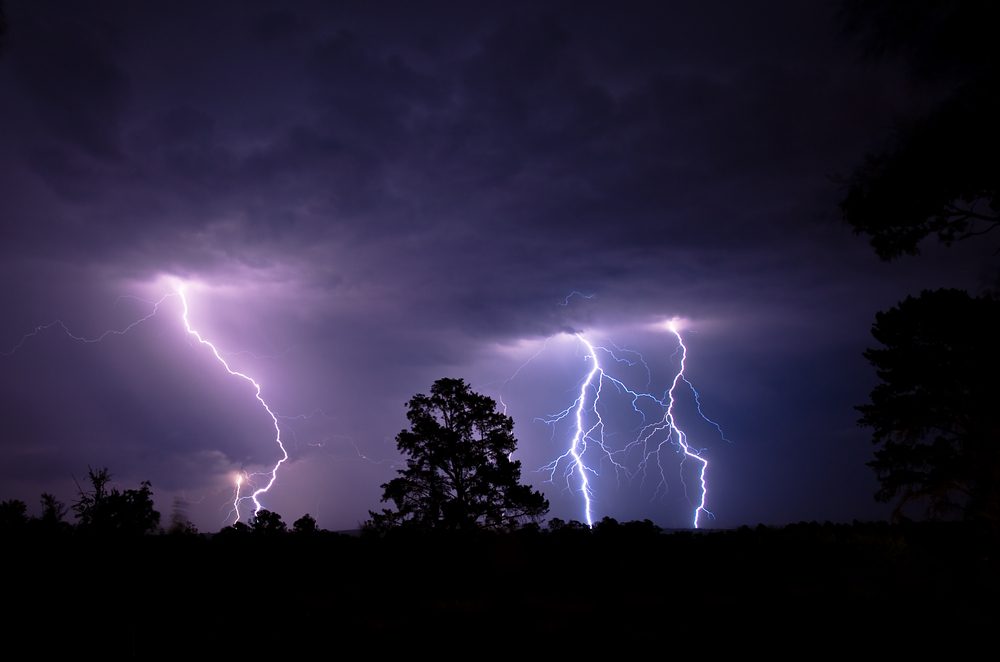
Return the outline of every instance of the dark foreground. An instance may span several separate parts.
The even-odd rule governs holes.
[[[873,637],[880,647],[915,646],[930,638],[965,643],[993,640],[998,621],[998,569],[993,541],[971,529],[956,525],[802,524],[779,529],[760,528],[710,533],[660,533],[638,526],[594,533],[584,530],[449,537],[359,538],[321,532],[309,535],[153,536],[129,540],[90,540],[71,535],[4,541],[3,636],[7,652],[25,650],[35,659],[61,651],[147,658],[179,654],[262,659],[263,655],[338,657],[376,656],[391,649],[446,651],[475,660],[508,650],[529,656],[541,650],[614,649],[623,652],[696,643],[712,648],[742,646],[773,648],[794,642],[812,641],[809,657],[828,646],[859,644]]]

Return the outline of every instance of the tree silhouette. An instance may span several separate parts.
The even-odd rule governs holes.
[[[173,535],[194,535],[198,534],[198,528],[189,520],[187,502],[178,497],[174,498],[169,527],[168,526],[167,532]]]
[[[1000,20],[1000,3],[955,0],[951,2],[880,0],[855,0],[844,4],[847,29],[859,38],[869,55],[881,56],[888,54],[903,56],[919,79],[934,83],[934,88],[947,90],[934,110],[908,126],[900,126],[891,147],[869,156],[848,180],[848,190],[840,205],[843,217],[857,233],[868,235],[872,246],[883,260],[918,252],[918,244],[926,237],[935,235],[945,244],[990,232],[1000,226],[1000,71],[1000,43],[993,34]]]
[[[260,535],[274,535],[286,533],[287,527],[279,514],[266,509],[262,509],[249,519],[249,528],[252,533]]]
[[[548,502],[540,492],[520,483],[520,462],[510,459],[517,443],[513,433],[513,419],[497,410],[493,399],[473,392],[464,380],[444,378],[433,383],[430,395],[416,394],[407,404],[410,429],[401,431],[396,438],[397,448],[408,457],[406,468],[398,471],[399,476],[383,485],[382,502],[393,502],[395,510],[385,509],[380,513],[370,512],[369,527],[378,530],[400,526],[424,529],[465,530],[481,527],[491,529],[509,528],[523,521],[536,519],[548,511]]]
[[[88,479],[91,486],[90,491],[79,488],[79,497],[72,507],[78,520],[79,528],[83,531],[101,535],[113,534],[118,535],[139,535],[154,532],[159,525],[160,515],[154,508],[150,481],[142,481],[139,489],[121,491],[117,488],[108,489],[112,476],[107,468],[95,470],[88,467]]]
[[[293,523],[293,532],[297,534],[313,534],[318,531],[317,522],[312,516],[307,513]]]
[[[56,527],[64,523],[64,519],[67,512],[65,504],[57,499],[55,496],[49,493],[42,493],[40,498],[42,506],[42,512],[40,520],[47,525]]]
[[[881,381],[871,393],[870,403],[859,407],[861,425],[873,428],[873,442],[879,447],[870,465],[875,470],[882,487],[875,496],[884,502],[899,498],[895,516],[901,516],[904,507],[915,502],[924,505],[929,516],[960,516],[1000,523],[1000,412],[996,399],[996,380],[1000,370],[1000,301],[989,297],[974,298],[959,290],[924,291],[919,297],[909,297],[892,309],[878,314],[872,333],[883,347],[866,350],[865,357],[873,364]]]

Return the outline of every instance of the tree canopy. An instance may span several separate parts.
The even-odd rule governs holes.
[[[150,481],[143,481],[138,489],[129,489],[122,491],[117,488],[109,488],[111,475],[107,468],[96,469],[88,469],[88,478],[90,489],[80,488],[78,500],[72,506],[81,530],[98,534],[138,535],[154,532],[159,525],[160,513],[154,509],[151,485]]]
[[[1000,409],[997,405],[996,379],[1000,371],[1000,301],[990,297],[972,297],[964,291],[947,289],[923,292],[919,297],[910,297],[888,311],[878,313],[872,334],[882,347],[868,349],[864,355],[876,369],[880,382],[871,393],[870,403],[859,407],[861,425],[872,428],[877,451],[871,465],[882,485],[876,496],[883,501],[898,499],[897,516],[910,504],[922,504],[929,515],[984,519],[1000,524]]]
[[[1000,226],[1000,80],[1000,44],[994,33],[1000,21],[1000,4],[967,0],[947,2],[883,0],[846,2],[844,13],[848,30],[858,37],[868,53],[875,56],[895,55],[904,58],[919,79],[932,83],[939,101],[931,111],[907,125],[899,127],[889,147],[869,155],[848,180],[848,189],[840,205],[844,219],[858,233],[867,235],[873,248],[883,260],[916,253],[921,240],[933,235],[946,244],[989,232]]]
[[[407,404],[410,429],[401,431],[396,437],[397,447],[407,457],[406,468],[398,471],[399,476],[383,485],[383,502],[392,502],[395,508],[371,513],[370,528],[381,529],[403,526],[413,528],[441,530],[466,530],[476,528],[503,529],[541,516],[548,510],[548,502],[540,492],[520,483],[520,462],[510,458],[518,443],[513,435],[513,419],[497,410],[495,400],[474,392],[462,379],[442,378],[433,383],[430,395],[416,394]]]

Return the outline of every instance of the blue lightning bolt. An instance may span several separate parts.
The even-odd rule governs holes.
[[[611,448],[606,441],[604,421],[599,406],[605,381],[610,382],[618,391],[631,397],[632,409],[645,419],[645,414],[638,405],[639,400],[646,398],[663,406],[662,402],[650,394],[635,391],[626,386],[622,381],[608,374],[601,365],[598,352],[606,353],[613,361],[631,366],[636,363],[620,357],[606,347],[594,345],[579,332],[575,336],[587,350],[585,360],[591,361],[592,366],[581,383],[578,396],[569,407],[549,417],[537,419],[549,425],[553,425],[572,416],[573,428],[569,446],[566,451],[541,469],[549,473],[549,481],[553,481],[559,467],[566,462],[564,473],[568,488],[572,490],[571,479],[578,475],[579,485],[578,489],[583,501],[583,514],[588,526],[593,526],[593,493],[588,475],[599,476],[598,470],[586,463],[584,458],[588,448],[588,441],[595,443],[602,456],[613,465],[620,480],[621,476],[632,477],[628,469],[618,458],[625,452]],[[587,418],[593,419],[595,423],[587,425]]]
[[[590,526],[594,524],[596,499],[594,479],[599,476],[600,465],[609,463],[615,469],[620,488],[623,479],[639,477],[645,482],[649,467],[655,462],[660,479],[654,492],[654,498],[668,489],[668,466],[664,460],[667,450],[675,450],[681,457],[679,470],[681,484],[693,508],[692,525],[700,529],[706,517],[714,517],[708,506],[708,476],[709,462],[703,451],[691,445],[687,430],[681,427],[677,413],[679,396],[683,386],[691,390],[698,415],[716,430],[721,438],[730,443],[720,424],[706,415],[703,409],[700,394],[686,374],[688,354],[678,322],[675,318],[666,325],[677,341],[678,368],[662,396],[651,393],[652,372],[644,356],[636,350],[621,347],[609,341],[607,347],[593,343],[582,333],[572,334],[585,348],[584,360],[590,365],[579,383],[577,395],[569,406],[557,413],[534,419],[551,426],[554,438],[557,423],[569,422],[568,442],[564,451],[540,470],[548,475],[548,482],[553,482],[561,470],[568,491],[580,496],[583,520]],[[609,443],[613,433],[606,427],[606,415],[624,395],[639,423],[632,441],[621,447]],[[634,389],[607,371],[617,365],[624,369],[642,369],[645,373],[645,390]],[[696,484],[689,486],[685,479],[689,464],[695,464]],[[544,346],[503,383],[508,385],[526,365],[537,358]],[[604,397],[607,386],[613,386],[618,399]],[[603,365],[604,358],[608,358],[608,366]]]
[[[707,472],[710,462],[702,455],[703,450],[693,448],[688,441],[688,434],[679,426],[675,410],[678,386],[682,382],[690,389],[694,397],[696,409],[701,418],[716,429],[723,440],[731,443],[724,433],[720,424],[706,416],[701,405],[700,394],[685,374],[687,358],[687,348],[680,332],[679,323],[676,319],[668,322],[667,327],[677,340],[680,357],[678,369],[664,398],[666,402],[666,410],[662,419],[656,423],[646,426],[629,446],[642,445],[646,450],[640,463],[640,468],[644,474],[649,461],[655,456],[661,479],[657,489],[666,488],[667,481],[664,467],[661,460],[661,454],[669,444],[673,444],[682,456],[680,470],[680,479],[686,494],[688,489],[683,472],[685,463],[690,460],[698,463],[697,472],[698,489],[692,523],[694,528],[700,528],[703,515],[714,518],[714,514],[707,509],[708,491]],[[649,441],[664,429],[667,433],[666,437],[649,450]]]
[[[682,380],[690,386],[690,382],[684,377],[687,355],[687,349],[679,330],[676,322],[671,321],[668,327],[677,339],[681,352],[678,371],[668,392],[669,403],[664,420],[668,425],[672,435],[676,433],[677,443],[683,455],[682,464],[688,459],[692,459],[699,463],[698,478],[700,485],[700,497],[692,519],[694,528],[699,528],[702,513],[715,517],[706,507],[706,503],[708,496],[708,488],[706,478],[706,473],[709,465],[708,460],[701,456],[701,451],[693,450],[688,443],[686,434],[677,424],[674,408],[676,402],[675,393],[678,383]]]

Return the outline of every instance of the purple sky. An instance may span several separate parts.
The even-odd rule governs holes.
[[[867,63],[839,33],[834,6],[814,3],[579,3],[298,3],[288,11],[275,2],[66,3],[8,0],[9,33],[0,56],[0,269],[7,286],[0,291],[0,349],[7,349],[38,324],[60,319],[83,337],[122,327],[150,311],[140,300],[164,296],[170,276],[190,281],[191,320],[234,364],[261,382],[267,400],[282,418],[291,458],[263,503],[290,522],[308,510],[327,529],[353,528],[368,515],[398,460],[392,438],[405,423],[404,401],[442,376],[464,377],[479,391],[502,396],[515,420],[524,478],[547,493],[554,517],[581,518],[579,498],[535,470],[565,450],[569,430],[535,421],[569,406],[588,367],[581,344],[560,333],[570,328],[644,353],[661,393],[676,361],[671,335],[649,326],[675,316],[688,320],[689,375],[732,444],[691,422],[692,443],[711,461],[709,502],[718,526],[879,517],[867,432],[856,427],[853,406],[864,402],[875,378],[862,356],[874,312],[928,286],[976,286],[985,274],[984,246],[944,250],[886,265],[839,221],[835,181],[927,102],[892,63]],[[246,384],[233,378],[184,332],[177,299],[167,299],[156,318],[95,345],[76,343],[52,327],[0,360],[0,498],[23,498],[34,507],[43,489],[70,501],[87,465],[110,467],[122,487],[149,478],[165,520],[178,496],[204,531],[223,526],[237,471],[261,469],[278,459],[268,419]],[[691,519],[673,454],[667,454],[669,493],[655,495],[655,480],[618,480],[606,466],[595,484],[595,514],[683,527]],[[624,367],[618,376],[644,388],[646,377]],[[622,444],[631,430],[627,415],[615,431]],[[595,296],[559,305],[574,289]],[[530,365],[506,381],[554,335]]]

